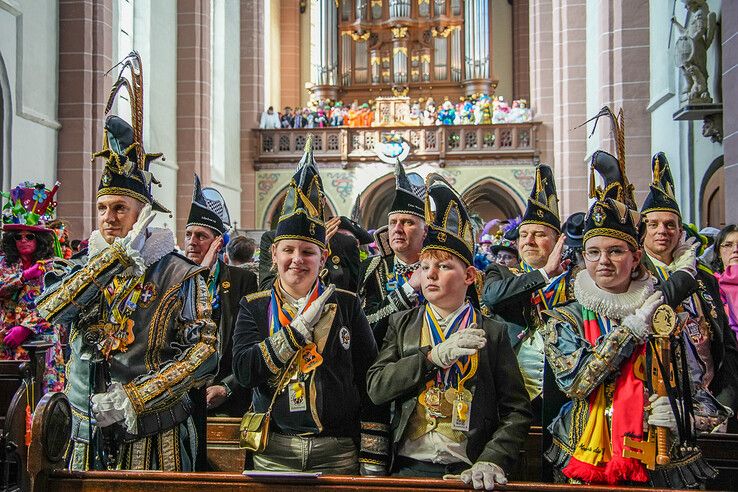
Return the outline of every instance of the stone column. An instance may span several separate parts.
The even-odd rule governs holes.
[[[312,91],[313,95],[320,99],[329,98],[333,100],[337,100],[338,90],[338,15],[335,0],[312,0],[312,6],[315,10],[313,20],[313,32],[319,33],[311,52],[312,80],[314,87]]]
[[[467,95],[479,92],[488,94],[492,92],[493,84],[491,70],[490,15],[490,0],[466,0],[464,4],[464,80],[463,84]]]
[[[90,163],[90,153],[102,149],[104,111],[110,88],[117,72],[104,76],[105,72],[114,64],[112,57],[112,0],[93,1],[60,0],[58,5],[59,11],[59,121],[62,125],[58,139],[57,177],[62,183],[58,196],[58,215],[68,221],[75,237],[87,237],[97,227],[95,209],[97,188],[102,170],[102,161]]]
[[[530,65],[529,42],[529,0],[513,0],[512,6],[513,34],[513,99],[526,99],[530,104]]]
[[[211,8],[209,0],[178,0],[177,5],[177,154],[178,170],[176,223],[178,239],[183,240],[187,217],[191,204],[193,185],[193,173],[198,173],[204,186],[210,184],[210,147],[211,65],[210,33],[211,19]]]
[[[554,172],[560,202],[559,206],[562,219],[576,212],[586,210],[588,187],[588,169],[585,163],[586,155],[586,128],[573,129],[587,120],[586,109],[586,0],[553,0],[552,8],[553,58],[553,93],[556,104],[554,108],[553,130]]]
[[[544,123],[537,129],[537,147],[540,151],[540,162],[554,165],[553,144],[553,117],[554,109],[553,86],[553,63],[552,0],[530,0],[529,7],[529,32],[530,74],[530,103],[535,120]]]
[[[727,1],[722,3],[721,25],[722,29],[722,78],[723,122],[724,179],[725,199],[725,218],[726,224],[738,224],[738,209],[734,195],[729,190],[738,190],[738,119],[734,117],[738,112],[738,2]]]
[[[635,186],[637,203],[641,204],[648,193],[651,180],[651,115],[647,110],[650,95],[649,80],[649,71],[643,68],[650,66],[649,43],[649,3],[638,0],[622,0],[613,7],[603,3],[600,8],[601,31],[600,60],[600,98],[604,105],[610,105],[615,113],[622,107],[625,115],[626,155],[626,166],[629,179]],[[609,124],[600,131],[600,148],[615,154],[615,146]]]
[[[259,116],[264,106],[263,88],[264,84],[263,61],[263,24],[261,20],[263,16],[263,0],[241,0],[240,15],[241,19],[240,42],[241,58],[240,81],[240,133],[241,187],[242,191],[239,228],[250,228],[261,227],[261,218],[255,217],[256,175],[254,167],[254,162],[256,143],[252,130],[258,127]],[[298,16],[300,11],[296,11],[294,15]]]

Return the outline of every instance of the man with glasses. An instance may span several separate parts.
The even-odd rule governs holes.
[[[539,332],[543,324],[540,315],[542,310],[550,309],[569,300],[569,273],[561,259],[565,238],[561,234],[556,189],[551,168],[542,164],[536,170],[536,178],[523,219],[519,227],[518,249],[522,259],[517,268],[493,264],[487,270],[484,291],[483,302],[492,312],[507,322],[509,338],[515,350],[528,393],[532,403],[535,423],[540,421],[542,398],[544,363],[543,341]]]
[[[726,419],[714,418],[715,411],[719,411],[733,413],[738,409],[738,350],[727,320],[716,280],[707,269],[696,260],[694,239],[686,240],[680,210],[675,198],[673,181],[666,156],[660,152],[652,157],[652,184],[641,211],[644,217],[645,227],[642,262],[658,281],[666,302],[685,318],[684,341],[695,355],[690,361],[693,383],[701,387],[695,402],[695,424],[699,430],[710,431]]]

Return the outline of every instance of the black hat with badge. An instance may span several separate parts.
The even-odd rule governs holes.
[[[228,229],[230,222],[228,210],[223,197],[215,188],[202,188],[199,177],[196,173],[194,176],[194,185],[192,202],[186,226],[188,227],[194,225],[211,228],[217,235],[223,235]]]
[[[596,151],[591,158],[590,183],[590,197],[595,199],[585,218],[583,244],[593,237],[604,236],[622,240],[631,245],[634,249],[638,249],[638,230],[641,216],[637,209],[634,197],[634,186],[629,183],[625,170],[625,161],[623,145],[624,139],[624,120],[622,108],[616,118],[610,109],[606,107],[600,111],[600,115],[609,117],[612,122],[619,156],[616,157],[604,151]],[[597,186],[595,182],[595,171],[603,178],[603,186]]]
[[[131,197],[145,204],[150,204],[154,210],[169,213],[169,211],[154,199],[151,193],[151,184],[159,184],[149,170],[151,162],[161,157],[162,153],[146,153],[143,147],[143,76],[141,59],[137,52],[132,52],[118,65],[122,65],[120,73],[111,91],[106,107],[106,113],[110,111],[119,90],[123,87],[127,89],[131,107],[131,124],[117,116],[111,115],[106,118],[103,139],[103,149],[93,154],[93,159],[100,157],[106,160],[97,193],[97,198],[106,195],[121,195]]]
[[[421,218],[425,218],[424,201],[426,193],[425,184],[422,177],[416,173],[405,173],[402,163],[398,160],[396,164],[395,170],[396,190],[395,197],[387,215],[398,213],[415,215]]]
[[[585,216],[585,212],[576,212],[568,217],[562,226],[562,231],[565,235],[565,245],[571,248],[577,248],[581,249],[582,245],[584,230]]]
[[[455,255],[470,267],[474,265],[474,250],[475,242],[472,222],[464,204],[460,197],[450,184],[440,175],[433,173],[426,178],[427,192],[425,203],[425,219],[428,226],[428,232],[423,244],[421,252],[430,249],[444,250]]]
[[[644,202],[641,212],[644,215],[650,212],[659,211],[665,211],[674,213],[681,218],[680,209],[675,197],[674,183],[667,158],[663,152],[659,152],[652,157],[652,182],[650,186],[650,191]]]
[[[536,167],[535,179],[535,183],[530,195],[527,206],[520,225],[531,224],[536,224],[548,226],[559,232],[561,231],[561,223],[558,208],[558,199],[552,169],[546,165],[540,165]]]
[[[303,156],[289,184],[277,225],[274,242],[286,239],[293,239],[309,241],[325,249],[326,232],[323,212],[324,206],[324,194],[321,180],[314,157],[312,148],[313,136],[309,135],[305,144]]]

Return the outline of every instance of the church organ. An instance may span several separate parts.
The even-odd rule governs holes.
[[[313,53],[314,86],[313,94],[320,98],[366,101],[380,96],[407,95],[412,98],[433,96],[437,101],[447,97],[454,100],[463,95],[479,92],[492,94],[496,85],[491,67],[491,0],[312,0],[312,7],[317,15],[312,25],[321,24],[318,53]],[[337,30],[326,24],[335,20]]]

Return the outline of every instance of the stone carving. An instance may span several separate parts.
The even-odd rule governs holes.
[[[673,25],[677,28],[679,35],[675,45],[675,54],[676,64],[680,69],[684,86],[682,92],[682,101],[690,103],[711,103],[712,101],[707,83],[708,78],[707,65],[707,51],[712,43],[716,30],[716,16],[715,12],[710,12],[706,0],[682,0],[689,13],[687,25],[683,27],[673,16],[671,20]]]
[[[716,113],[705,117],[703,121],[702,135],[707,138],[710,138],[711,142],[716,143],[722,143],[723,137],[722,133],[723,131],[723,122],[722,113]]]

